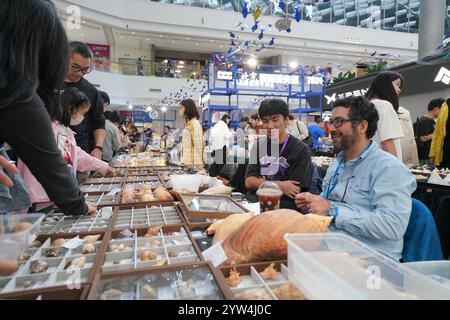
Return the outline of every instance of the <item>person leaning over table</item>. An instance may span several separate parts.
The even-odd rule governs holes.
[[[306,193],[301,193],[296,196],[296,205],[301,208],[306,208],[310,213],[332,217],[333,221],[330,230],[347,233],[393,259],[399,261],[402,255],[403,245],[403,237],[407,228],[412,208],[411,195],[417,187],[416,181],[406,166],[397,158],[379,148],[375,142],[370,140],[375,134],[379,117],[375,105],[363,97],[350,97],[335,102],[330,122],[332,139],[335,149],[340,152],[329,168],[323,182],[323,193],[319,196]]]
[[[68,41],[63,27],[57,16],[55,7],[50,1],[38,0],[1,0],[0,5],[0,144],[8,143],[23,162],[24,161],[49,195],[63,212],[69,215],[92,214],[96,212],[95,204],[86,204],[83,196],[74,181],[69,169],[63,159],[55,141],[48,111],[58,107],[58,89],[62,88],[64,76],[68,66]],[[17,261],[0,261],[0,275],[10,274],[17,269]],[[13,173],[17,172],[1,158],[1,166]],[[10,181],[1,175],[2,184],[10,185]]]

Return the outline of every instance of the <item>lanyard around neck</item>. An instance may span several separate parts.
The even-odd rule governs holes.
[[[279,153],[279,156],[281,156],[281,155],[285,149],[288,141],[289,139],[289,134],[287,134],[287,138],[285,140]]]
[[[325,199],[329,200],[329,196],[331,193],[336,187],[339,182],[340,179],[339,174],[340,169],[341,169],[346,161],[345,157],[342,161],[340,161],[338,166],[334,174],[330,180],[330,184],[328,184],[325,188],[324,193]],[[361,157],[370,147],[372,143],[371,141],[365,148],[356,158],[356,159]],[[344,195],[345,197],[345,192]]]

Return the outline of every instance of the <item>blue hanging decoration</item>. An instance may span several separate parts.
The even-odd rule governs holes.
[[[229,32],[230,38],[234,38],[233,39],[237,36],[232,32]]]
[[[264,35],[264,30],[261,30],[260,34],[258,35],[258,39],[261,40],[263,39]]]
[[[288,33],[292,32],[291,31],[291,28],[287,28],[286,31]]]
[[[295,14],[295,18],[296,22],[300,22],[301,20],[301,14],[300,7],[299,5],[296,9]]]
[[[269,46],[273,46],[275,42],[275,38],[273,36],[269,43]]]
[[[283,1],[279,1],[279,7],[284,13],[286,10],[286,3]]]
[[[247,17],[249,12],[248,9],[248,3],[249,2],[245,1],[242,9],[242,14],[245,19]]]
[[[251,29],[253,33],[254,32],[258,29],[258,27],[259,21],[256,21],[254,25],[252,27]]]
[[[256,52],[259,52],[265,49],[266,48],[264,44],[263,44],[258,48],[257,47]]]

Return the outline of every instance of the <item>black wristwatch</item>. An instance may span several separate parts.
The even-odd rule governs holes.
[[[94,149],[98,149],[103,152],[103,147],[99,146],[95,146]]]

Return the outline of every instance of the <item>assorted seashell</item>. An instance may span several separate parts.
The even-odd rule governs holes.
[[[89,244],[94,243],[99,240],[99,239],[101,236],[101,234],[96,234],[98,235],[90,235],[86,236],[82,239],[85,244]]]
[[[22,222],[17,224],[12,228],[12,232],[15,233],[21,232],[26,230],[32,227],[32,224],[28,222]]]
[[[86,257],[82,256],[74,259],[69,263],[68,264],[65,269],[66,271],[71,272],[75,270],[83,268],[83,265],[84,267],[86,261]]]
[[[117,289],[109,289],[105,291],[100,295],[100,299],[103,300],[109,300],[114,298],[116,299],[120,298],[120,297],[123,293],[123,292]]]
[[[89,243],[84,245],[83,246],[81,250],[82,254],[92,254],[96,252],[96,248],[94,244]]]
[[[57,247],[64,245],[66,243],[66,239],[62,238],[58,238],[60,239],[57,239],[52,242],[52,246]]]
[[[144,251],[140,253],[140,260],[143,261],[155,260],[157,258],[157,254],[151,251]]]
[[[46,261],[42,260],[36,260],[31,263],[31,273],[41,273],[47,271],[48,267],[48,265]]]

